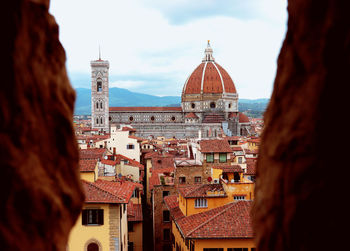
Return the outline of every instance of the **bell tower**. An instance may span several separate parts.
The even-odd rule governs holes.
[[[106,60],[102,60],[100,55],[98,60],[91,61],[91,124],[92,128],[100,129],[98,130],[102,131],[109,132],[109,62]]]

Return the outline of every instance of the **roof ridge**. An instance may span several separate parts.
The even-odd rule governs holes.
[[[200,185],[196,188],[197,189],[192,190],[185,194],[185,196],[187,196],[192,193],[207,185],[209,184],[202,184]]]
[[[200,228],[217,217],[218,216],[222,214],[232,207],[238,203],[236,202],[231,202],[232,204],[228,206],[228,207],[214,215],[207,220],[196,227],[187,234],[187,236],[191,235],[192,233]],[[215,208],[211,210],[217,209]],[[202,212],[205,213],[207,212]]]
[[[95,182],[89,182],[89,184],[93,185],[93,186],[99,190],[100,190],[113,196],[118,198],[119,200],[124,201],[125,201],[125,199],[120,197],[119,196],[112,193],[96,185],[95,186]]]

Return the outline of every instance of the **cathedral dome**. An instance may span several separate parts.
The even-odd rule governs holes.
[[[217,64],[214,59],[212,55],[213,51],[208,40],[208,45],[205,51],[205,56],[202,62],[193,72],[189,77],[186,82],[183,88],[183,95],[192,94],[209,94],[236,93],[236,89],[234,84],[231,78],[224,68]]]

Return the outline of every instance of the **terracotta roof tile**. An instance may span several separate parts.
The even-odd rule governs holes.
[[[97,161],[99,160],[96,159],[83,159],[79,160],[80,173],[81,172],[89,172],[94,171],[97,165]]]
[[[85,196],[85,202],[88,203],[128,203],[130,199],[135,187],[133,183],[129,182],[121,182],[101,180],[97,180],[94,182],[89,182],[82,180]]]
[[[126,127],[122,127],[122,131],[129,131],[136,132],[136,129],[130,127],[124,126]]]
[[[239,115],[239,123],[249,123],[250,121],[248,117],[244,114],[240,112]]]
[[[217,139],[213,140],[201,140],[200,143],[200,151],[203,153],[222,153],[226,152],[227,153],[232,152],[232,150],[227,140],[222,140]]]
[[[79,151],[80,155],[80,159],[102,159],[103,157],[107,152],[107,150],[103,148],[98,148],[94,149],[80,149]]]
[[[134,204],[130,201],[127,208],[128,212],[128,221],[136,222],[141,221],[143,221],[142,209],[142,205],[140,204]]]
[[[175,220],[181,219],[181,218],[185,217],[180,208],[179,209],[178,195],[172,195],[164,197],[164,201],[166,205],[170,212],[171,217]]]
[[[179,186],[178,189],[179,193],[185,198],[194,198],[207,197],[211,197],[214,195],[208,195],[208,192],[217,192],[219,193],[214,196],[217,197],[221,197],[219,196],[225,197],[227,196],[222,184],[197,184],[193,185],[189,185]]]
[[[195,113],[192,112],[188,113],[186,116],[185,114],[185,118],[193,118],[198,119],[198,117]]]
[[[250,217],[250,213],[252,202],[250,201],[237,201],[239,202],[234,202],[200,213],[185,217],[175,220],[177,225],[181,230],[185,238],[213,238],[217,239],[222,238],[253,238],[253,234],[252,225]]]
[[[170,167],[166,168],[152,169],[152,174],[150,178],[149,179],[149,187],[151,191],[155,185],[161,185],[160,176],[165,173],[169,173],[170,174],[174,172],[174,167]],[[173,178],[169,176],[170,177],[167,177],[165,181],[167,185],[173,185]]]
[[[213,166],[212,168],[216,169],[220,169],[224,171],[222,172],[235,172],[242,173],[243,171],[241,167],[242,166],[236,165],[226,165],[224,166]]]

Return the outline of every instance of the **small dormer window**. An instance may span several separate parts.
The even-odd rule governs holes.
[[[208,207],[207,203],[207,199],[205,198],[199,198],[195,200],[195,208],[204,208]]]

